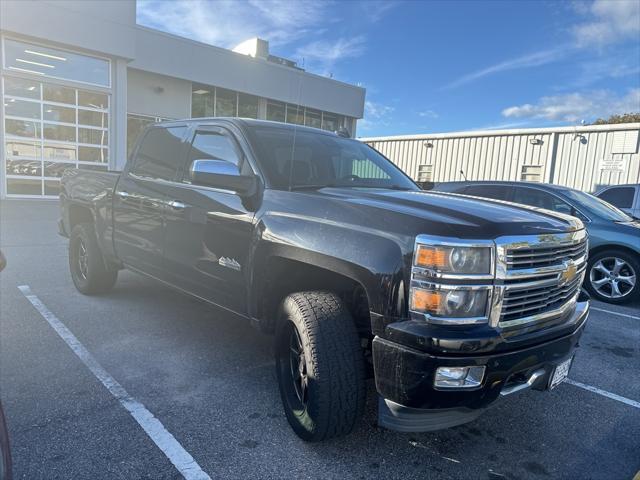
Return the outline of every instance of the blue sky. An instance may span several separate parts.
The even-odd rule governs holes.
[[[246,39],[257,36],[269,40],[271,53],[295,60],[309,71],[363,86],[368,90],[364,119],[358,123],[358,136],[391,135],[496,128],[519,128],[577,124],[615,113],[640,112],[640,0],[526,1],[340,1],[247,0],[177,1],[138,0],[138,23],[215,45],[231,48]]]

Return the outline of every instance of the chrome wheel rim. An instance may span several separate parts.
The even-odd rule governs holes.
[[[307,366],[301,339],[297,330],[294,326],[291,330],[289,342],[289,364],[295,392],[297,398],[301,405],[306,406],[308,397],[307,394],[308,383]]]
[[[624,260],[618,257],[607,257],[599,260],[593,265],[590,271],[590,283],[594,290],[600,295],[606,298],[615,299],[619,299],[628,296],[635,288],[637,279],[636,273],[631,265]]]
[[[89,260],[87,250],[82,239],[78,243],[77,264],[78,268],[78,272],[83,279],[86,280],[88,276],[88,266]]]

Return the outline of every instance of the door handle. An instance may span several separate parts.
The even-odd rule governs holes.
[[[124,191],[118,191],[117,190],[116,195],[123,200],[129,199],[130,195],[128,192]]]
[[[184,203],[177,201],[174,200],[172,201],[167,202],[167,204],[171,209],[179,211],[179,210],[183,210],[187,207],[186,206]]]

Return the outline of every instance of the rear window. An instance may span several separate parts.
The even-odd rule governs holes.
[[[465,188],[464,194],[468,195],[488,198],[500,200],[508,200],[510,191],[510,187],[502,185],[473,185]]]
[[[155,179],[172,180],[174,179],[181,162],[182,144],[182,140],[186,131],[186,126],[162,128],[164,127],[151,128],[145,135],[137,152],[131,173],[143,177]]]
[[[598,195],[599,198],[619,208],[632,208],[635,191],[634,187],[618,187],[614,188],[610,188]]]

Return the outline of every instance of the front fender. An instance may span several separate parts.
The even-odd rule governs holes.
[[[258,223],[253,262],[254,268],[250,283],[252,292],[260,292],[262,271],[264,272],[270,258],[279,257],[293,260],[318,267],[347,277],[363,286],[367,295],[370,310],[375,313],[387,316],[398,316],[396,299],[401,290],[403,300],[405,296],[403,280],[405,257],[412,254],[402,247],[406,240],[388,233],[364,227],[336,222],[322,218],[283,213],[269,213],[264,215]]]

